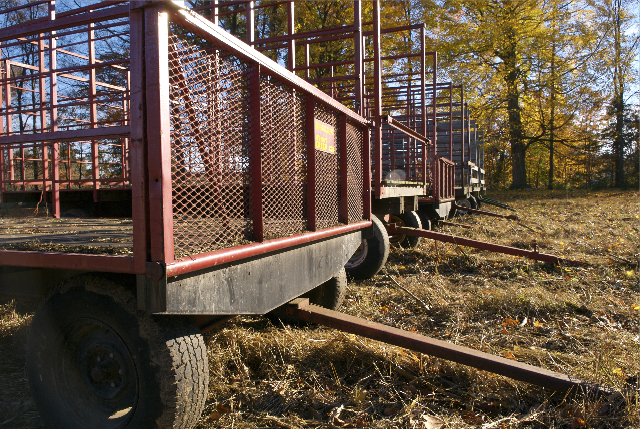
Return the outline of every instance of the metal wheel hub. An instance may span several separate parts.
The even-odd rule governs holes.
[[[124,373],[123,366],[120,362],[121,359],[106,345],[96,344],[86,350],[82,360],[82,365],[84,368],[85,382],[90,389],[96,396],[107,400],[115,398],[122,389],[124,385]]]
[[[368,253],[368,244],[367,240],[363,240],[358,248],[351,257],[345,265],[345,268],[350,268],[358,266],[365,260]]]
[[[407,234],[394,234],[389,236],[389,241],[392,246],[397,246],[405,240]],[[402,227],[406,226],[403,220],[398,216],[390,213],[389,218],[389,224],[396,224]]]
[[[112,329],[100,321],[88,319],[81,319],[75,321],[66,327],[59,339],[63,350],[74,350],[65,354],[58,367],[58,395],[70,402],[70,408],[74,410],[77,421],[102,421],[101,428],[114,429],[124,427],[133,415],[139,393],[134,359],[123,339]]]

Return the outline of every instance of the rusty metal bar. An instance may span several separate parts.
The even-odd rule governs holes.
[[[88,129],[81,129],[65,131],[49,132],[33,134],[23,134],[0,137],[0,146],[17,144],[30,143],[35,141],[40,142],[76,141],[86,139],[101,139],[123,137],[128,136],[130,131],[129,126],[115,126],[113,127],[107,127]]]
[[[552,255],[501,245],[466,238],[432,231],[405,227],[400,227],[395,224],[389,224],[385,226],[389,234],[403,234],[428,238],[457,245],[471,247],[501,253],[525,257],[531,259],[557,264],[576,265],[574,266],[587,265],[586,262],[569,260]]]
[[[171,154],[169,104],[169,63],[168,40],[169,35],[168,14],[158,6],[145,9],[145,89],[146,93],[148,160],[149,206],[150,255],[152,261],[171,262],[174,258],[171,162]]]
[[[174,261],[166,266],[166,276],[170,277],[216,266],[241,259],[262,255],[267,253],[285,249],[294,246],[306,244],[326,238],[356,231],[367,227],[371,225],[371,221],[363,221],[355,223],[326,229],[319,231],[300,234],[266,241],[262,243],[254,243],[190,256]]]
[[[296,59],[295,38],[293,37],[295,32],[295,6],[293,0],[287,2],[287,29],[288,35],[292,37],[288,44],[288,67],[290,71],[294,70],[296,66]]]
[[[512,220],[517,220],[519,219],[517,215],[502,215],[494,213],[481,210],[468,208],[460,206],[456,204],[452,205],[456,209],[470,213],[485,215],[489,216],[494,217]]]
[[[370,138],[370,131],[368,127],[363,129],[361,146],[362,148],[362,162],[363,184],[363,219],[371,219],[371,201],[372,197],[371,186],[371,161]],[[362,110],[364,111],[364,105]]]
[[[473,228],[473,226],[462,224],[445,221],[438,221],[438,224],[449,226],[462,227],[460,228],[471,229]]]
[[[90,254],[56,253],[28,251],[20,251],[0,250],[0,258],[2,265],[41,268],[53,268],[100,272],[135,273],[134,260],[132,257],[97,255]]]
[[[374,161],[375,177],[375,193],[377,198],[382,197],[382,135],[381,116],[382,112],[381,108],[382,84],[381,80],[382,67],[380,57],[381,40],[380,31],[380,5],[378,1],[373,1],[373,26],[374,74],[373,78],[374,94],[374,106],[373,118],[375,123],[374,132],[374,149],[375,157]]]
[[[322,325],[414,351],[476,368],[561,392],[586,390],[592,392],[607,394],[613,393],[609,388],[553,371],[468,348],[414,333],[395,328],[309,304],[309,300],[305,298],[299,298],[275,310],[274,312],[305,321]]]
[[[140,9],[132,9],[130,14],[131,64],[130,140],[129,155],[131,171],[130,176],[132,191],[133,250],[136,273],[144,273],[146,268],[147,250],[150,246],[148,225],[147,221],[149,210],[147,194],[148,185],[146,173],[147,168],[146,113],[146,105],[144,48],[144,11]]]
[[[261,115],[260,74],[260,65],[255,65],[250,72],[249,106],[250,110],[251,136],[251,158],[250,162],[251,170],[251,209],[253,224],[253,238],[260,243],[264,240],[264,225],[263,210],[262,187],[262,157],[261,148],[262,144],[261,131]]]
[[[348,188],[348,168],[347,133],[347,119],[345,115],[340,115],[338,119],[339,151],[339,168],[340,180],[339,203],[339,217],[340,221],[349,224],[349,216],[348,211],[349,207]]]
[[[315,106],[316,100],[312,97],[307,97],[305,104],[306,135],[307,181],[306,199],[307,203],[307,223],[309,231],[316,231],[316,165],[315,142]]]
[[[391,115],[381,115],[381,122],[387,124],[392,127],[398,130],[403,132],[413,138],[423,143],[430,142],[428,138],[421,134],[415,131],[411,128],[399,121],[394,119]]]

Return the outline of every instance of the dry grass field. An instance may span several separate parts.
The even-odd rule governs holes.
[[[640,304],[638,274],[639,240],[639,195],[637,191],[606,190],[602,191],[565,190],[491,193],[489,197],[507,203],[517,211],[519,222],[474,215],[458,217],[455,221],[472,227],[442,226],[440,231],[522,248],[532,248],[535,240],[540,251],[590,263],[584,267],[549,266],[539,262],[426,240],[415,250],[392,250],[385,272],[366,282],[350,282],[343,312],[610,386],[616,393],[608,397],[567,396],[532,385],[322,327],[276,327],[263,317],[240,317],[206,334],[210,368],[210,398],[198,428],[486,428],[640,428],[639,409]],[[34,305],[10,300],[0,307],[0,427],[37,428],[43,426],[30,398],[24,374],[24,344]],[[483,209],[506,214],[512,212],[485,205]],[[418,297],[422,303],[396,286],[396,282]]]

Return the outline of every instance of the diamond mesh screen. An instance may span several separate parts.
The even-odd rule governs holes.
[[[282,237],[305,231],[307,227],[306,210],[306,138],[305,97],[271,77],[263,75],[261,79],[261,118],[262,192],[265,239]]]
[[[212,43],[172,23],[169,44],[169,66],[174,253],[178,257],[251,243],[259,239],[261,222],[264,239],[275,239],[305,232],[309,224],[307,202],[307,160],[308,140],[307,127],[306,106],[312,101],[304,91],[292,87],[285,78],[265,72],[258,74],[256,66],[243,60],[219,42]],[[340,219],[339,210],[341,200],[348,203],[348,221],[353,222],[363,220],[362,124],[347,121],[346,142],[341,141],[339,111],[315,101],[314,117],[335,129],[335,154],[314,149],[316,182],[312,189],[315,193],[316,229],[322,229],[345,223],[347,219]],[[341,145],[347,145],[346,171],[342,172],[340,166]],[[258,140],[254,134],[259,123],[260,147],[257,155],[252,147]],[[347,181],[347,195],[341,195],[341,179],[344,175]],[[259,103],[260,118],[251,118]],[[257,174],[258,162],[261,174]],[[259,86],[260,96],[255,93]]]
[[[252,239],[252,226],[250,200],[249,156],[251,148],[249,129],[248,89],[249,85],[247,64],[234,57],[209,45],[201,39],[190,34],[176,35],[177,30],[170,37],[169,44],[170,92],[173,196],[174,242],[176,257],[247,243]]]
[[[348,216],[349,222],[355,222],[363,219],[363,168],[362,149],[363,133],[361,129],[348,122],[347,123],[346,135],[347,155],[347,172],[348,194]]]
[[[339,224],[340,179],[341,180],[339,168],[339,156],[341,149],[340,133],[336,132],[335,135],[336,154],[332,154],[315,150],[316,162],[316,223],[317,229],[327,228]],[[314,115],[317,119],[325,123],[338,130],[338,126],[337,115],[320,103],[316,103]]]

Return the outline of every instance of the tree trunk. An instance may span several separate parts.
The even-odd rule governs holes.
[[[614,165],[615,175],[615,187],[621,187],[625,185],[624,168],[624,147],[625,145],[623,132],[624,122],[624,78],[622,70],[621,49],[621,4],[620,0],[616,0],[614,5],[615,9],[614,40],[614,93],[613,108],[616,121],[615,126],[615,134],[613,144]]]
[[[527,187],[526,168],[526,146],[524,142],[524,138],[521,114],[521,108],[519,102],[519,94],[516,61],[515,42],[513,47],[504,58],[505,65],[507,72],[505,79],[507,86],[507,97],[508,119],[509,139],[511,148],[512,166],[512,181],[511,188],[518,189]]]

